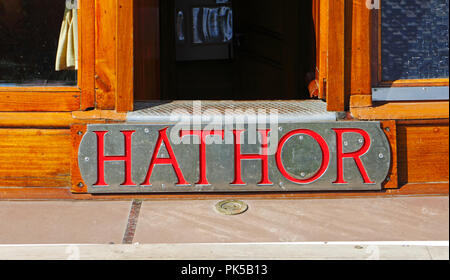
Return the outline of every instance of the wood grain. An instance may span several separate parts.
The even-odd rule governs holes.
[[[68,111],[79,110],[80,106],[80,93],[78,89],[72,89],[70,88],[53,90],[50,88],[44,90],[44,89],[21,90],[15,87],[14,90],[0,91],[0,112],[24,112],[29,111],[33,112],[54,111]],[[6,90],[2,88],[1,90]]]
[[[328,60],[327,91],[327,107],[329,111],[345,111],[345,52],[345,28],[346,0],[328,0],[329,4],[328,19],[330,23],[328,27]]]
[[[430,124],[426,125],[402,125],[398,126],[398,130],[399,180],[402,183],[442,182],[449,182],[449,128],[448,124],[443,124],[437,125]]]
[[[22,127],[50,127],[59,128],[63,127],[68,128],[73,121],[72,114],[71,112],[56,112],[58,113],[50,112],[0,112],[0,127],[6,127],[10,128],[13,127],[17,128]]]
[[[382,87],[412,87],[441,86],[449,86],[449,79],[447,78],[445,79],[411,79],[407,80],[387,81],[381,81],[377,84]]]
[[[329,25],[328,15],[329,9],[329,1],[313,0],[313,19],[315,27],[316,39],[316,66],[315,79],[317,83],[318,87],[318,93],[317,97],[320,99],[326,99],[326,82],[328,70],[328,32],[327,32]]]
[[[70,131],[61,129],[50,130],[48,129],[0,129],[0,164],[0,186],[17,187],[67,187],[70,183],[70,156],[71,151],[70,138]]]
[[[372,107],[373,103],[372,102],[372,96],[370,95],[351,95],[350,100],[350,107],[353,108],[359,108]]]
[[[116,98],[117,80],[116,64],[117,46],[116,37],[117,39],[117,0],[95,0],[95,16],[96,20],[95,33],[96,37],[95,44],[95,76],[96,98],[96,108],[105,110],[110,109],[115,109]]]
[[[356,119],[363,120],[376,120],[399,119],[397,120],[408,119],[422,120],[431,119],[449,119],[449,101],[442,101],[440,102],[401,102],[379,103],[375,103],[373,107],[350,108],[351,115]]]
[[[80,30],[79,35],[79,48],[80,66],[78,78],[79,79],[78,83],[81,90],[81,110],[95,107],[95,5],[94,1],[80,1],[79,26],[78,30]]]
[[[117,112],[125,112],[133,110],[134,76],[134,35],[133,22],[134,10],[133,5],[134,1],[126,0],[118,0],[117,23],[117,84],[116,101],[115,108]]]
[[[109,110],[93,110],[91,111],[56,112],[0,112],[0,127],[11,128],[11,127],[16,128],[69,128],[71,124],[102,123],[110,123],[125,122],[126,118],[126,113],[119,113]]]
[[[351,34],[351,46],[348,52],[352,54],[350,60],[351,69],[350,73],[346,73],[351,82],[350,89],[350,93],[353,95],[372,95],[371,78],[371,59],[370,55],[371,47],[371,37],[369,32],[371,24],[371,10],[367,9],[366,4],[367,0],[354,0],[352,4],[352,13],[351,17],[352,21],[351,30],[345,30]]]

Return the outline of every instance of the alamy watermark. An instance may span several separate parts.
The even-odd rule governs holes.
[[[206,145],[217,144],[234,144],[237,140],[233,131],[243,131],[239,138],[239,144],[255,144],[260,143],[268,146],[266,150],[269,155],[273,155],[277,152],[280,128],[279,125],[279,113],[277,109],[254,108],[250,107],[243,109],[240,107],[232,109],[232,107],[222,110],[212,107],[207,108],[204,110],[201,101],[193,101],[192,113],[185,109],[177,109],[172,111],[170,117],[170,121],[177,124],[172,128],[169,136],[173,144],[200,144],[200,137],[180,137],[180,132],[190,130],[201,131],[210,136],[205,139]],[[215,131],[224,131],[224,136],[213,135]],[[263,143],[265,137],[264,132],[269,130],[267,141],[269,143]]]

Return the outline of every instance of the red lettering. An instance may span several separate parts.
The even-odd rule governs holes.
[[[145,181],[140,185],[145,186],[152,186],[150,179],[155,165],[171,165],[175,172],[178,179],[177,185],[190,185],[185,179],[180,168],[168,138],[167,135],[167,128],[166,128],[159,131],[159,136],[153,153],[148,172],[147,173]],[[158,158],[159,151],[164,143],[169,156],[168,158]]]
[[[195,184],[200,185],[210,185],[210,184],[207,179],[206,160],[206,138],[213,135],[216,136],[221,136],[223,140],[224,138],[224,131],[222,130],[205,131],[197,130],[192,130],[186,131],[182,130],[181,132],[180,130],[180,137],[182,138],[186,136],[197,136],[199,137],[201,142],[200,145],[199,149],[200,165],[199,170],[200,168],[199,181]]]
[[[262,137],[262,154],[241,154],[241,136],[244,130],[234,130],[235,152],[235,180],[230,184],[235,185],[245,185],[246,183],[242,180],[241,169],[241,160],[261,160],[262,176],[262,180],[257,184],[262,185],[274,185],[269,179],[268,144],[268,134],[270,131],[270,129],[267,130],[258,130]]]
[[[344,179],[344,171],[343,162],[344,158],[353,158],[363,178],[365,184],[375,184],[370,179],[361,160],[361,156],[363,156],[369,149],[371,144],[371,140],[369,134],[365,131],[361,129],[332,129],[336,132],[337,154],[337,180],[333,183],[338,184],[348,184]],[[363,136],[364,140],[364,144],[362,148],[356,152],[346,153],[343,152],[343,133],[357,133]]]
[[[106,161],[125,161],[125,181],[120,185],[125,186],[137,186],[132,180],[131,175],[132,166],[131,159],[131,142],[132,136],[135,131],[120,131],[123,133],[125,140],[125,156],[105,156],[104,151],[104,141],[105,135],[109,132],[105,131],[97,131],[93,132],[97,135],[97,181],[93,186],[108,186],[105,181],[104,174],[104,166]]]
[[[292,131],[284,136],[280,141],[278,149],[276,156],[276,160],[277,164],[279,170],[285,178],[295,183],[300,184],[307,184],[312,183],[317,180],[321,178],[326,171],[329,165],[330,159],[330,155],[329,148],[325,140],[317,133],[313,131],[305,129],[301,129]],[[309,178],[305,179],[299,179],[295,178],[288,173],[285,168],[282,161],[282,151],[287,141],[292,137],[299,134],[305,134],[310,136],[315,139],[318,143],[321,149],[322,155],[322,160],[321,165],[319,169],[316,174]]]

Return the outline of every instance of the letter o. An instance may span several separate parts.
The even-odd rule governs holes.
[[[328,168],[330,161],[330,154],[328,145],[321,135],[315,132],[307,129],[297,129],[299,130],[294,130],[282,137],[280,141],[276,155],[276,159],[277,165],[279,170],[285,178],[292,182],[299,184],[309,184],[321,178]],[[315,139],[318,143],[321,149],[322,153],[322,162],[320,167],[316,174],[311,177],[307,179],[299,179],[295,178],[288,173],[285,168],[282,161],[281,156],[282,151],[287,141],[292,137],[299,134],[305,134],[310,136]]]

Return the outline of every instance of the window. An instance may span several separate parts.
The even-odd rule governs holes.
[[[314,71],[316,58],[314,52],[315,38],[312,14],[312,1],[291,1],[283,2],[271,0],[169,0],[165,1],[149,0],[135,0],[134,35],[135,65],[135,101],[172,100],[299,100],[309,98],[308,85],[314,78]]]
[[[374,80],[373,101],[431,100],[448,100],[449,56],[449,0],[381,0],[381,9],[378,13],[377,23],[375,25],[377,36],[376,40],[378,50],[376,55],[377,67]]]
[[[28,1],[20,0],[0,1],[0,59],[0,86],[75,86],[77,81],[78,55],[78,35],[77,10],[73,1],[51,0]]]

